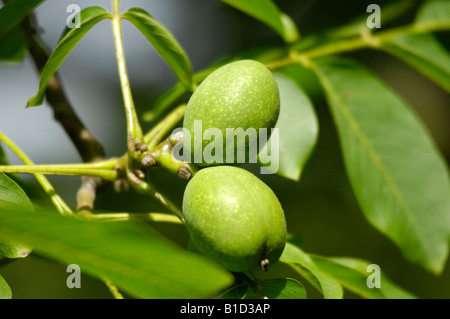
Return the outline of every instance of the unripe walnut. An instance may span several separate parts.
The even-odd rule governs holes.
[[[209,75],[200,85],[191,97],[187,106],[183,124],[184,129],[190,133],[190,141],[185,141],[185,149],[192,162],[200,166],[206,166],[225,163],[230,162],[234,163],[238,161],[237,156],[240,150],[245,156],[245,161],[248,161],[249,144],[256,148],[263,148],[258,143],[260,129],[265,129],[268,138],[278,119],[280,108],[280,98],[277,84],[269,69],[261,63],[253,60],[243,60],[234,62],[221,67]],[[211,143],[219,147],[204,155],[214,152],[212,160],[205,160],[204,156],[198,157],[203,154],[206,146]],[[227,153],[227,136],[229,139],[228,143],[233,146],[233,154]],[[221,134],[220,139],[215,141],[217,132]],[[208,130],[214,137],[204,133]],[[193,143],[199,143],[197,149]],[[231,134],[230,129],[235,134]]]
[[[243,169],[232,166],[215,166],[202,169],[190,180],[185,190],[183,201],[183,213],[188,231],[193,242],[202,253],[231,271],[242,272],[264,268],[273,265],[279,258],[284,248],[286,241],[286,224],[283,210],[277,198],[271,189],[263,182],[251,173]]]

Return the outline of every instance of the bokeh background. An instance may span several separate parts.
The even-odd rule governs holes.
[[[264,181],[276,192],[285,210],[289,231],[304,238],[303,249],[308,252],[330,256],[350,256],[362,258],[380,265],[381,271],[396,283],[422,298],[450,298],[450,263],[441,276],[437,277],[407,262],[393,243],[368,224],[356,202],[345,173],[335,127],[322,96],[312,94],[320,125],[320,132],[317,146],[305,168],[300,182],[288,181],[276,176],[263,176]],[[280,39],[271,29],[217,0],[159,0],[131,1],[123,0],[121,6],[124,11],[131,7],[141,7],[165,25],[176,37],[191,59],[194,71],[198,71],[224,57],[236,55],[248,49],[260,46],[281,44]],[[107,156],[119,156],[126,151],[126,129],[113,43],[111,23],[107,20],[99,23],[84,37],[65,61],[59,72],[65,91],[81,119],[105,147]],[[28,56],[21,64],[0,64],[0,129],[11,138],[37,163],[73,163],[81,160],[47,105],[26,109],[26,101],[37,92],[39,79],[31,60]],[[402,96],[421,117],[446,159],[450,162],[450,96],[423,76],[396,59],[384,53],[364,50],[349,55],[362,61]],[[12,262],[1,267],[1,273],[11,286],[14,298],[112,298],[103,283],[83,273],[80,289],[68,289],[66,285],[66,266],[31,254],[25,259]],[[137,109],[140,114],[148,110],[157,96],[176,83],[176,78],[156,52],[129,22],[123,22],[123,33],[128,70]],[[338,26],[351,18],[365,13],[369,1],[353,0],[340,1],[324,0],[281,0],[276,2],[281,9],[293,17],[303,35],[319,32]],[[55,47],[69,15],[65,10],[69,4],[76,3],[82,8],[96,4],[111,10],[111,1],[65,0],[47,0],[35,10],[41,36],[51,50]],[[164,210],[160,205],[151,199],[130,193],[118,195],[108,189],[97,199],[97,208],[108,211],[134,211],[139,212]],[[185,183],[162,171],[154,171],[154,180],[175,201],[180,204]],[[75,195],[81,181],[78,177],[50,177],[51,182],[69,204],[75,205]],[[167,225],[153,225],[161,232],[184,247],[189,236],[183,226]],[[278,264],[267,276],[294,275],[293,271]],[[381,27],[400,25],[412,21],[415,7],[407,15]],[[449,33],[438,34],[443,45],[450,49]],[[310,297],[320,298],[319,294],[303,280]],[[36,187],[37,196],[40,191],[32,177],[23,175],[24,179]],[[16,164],[21,162],[7,150],[10,161]],[[380,6],[394,2],[377,0]],[[145,129],[151,128],[152,123],[142,123]],[[356,298],[352,293],[346,293],[345,297]]]

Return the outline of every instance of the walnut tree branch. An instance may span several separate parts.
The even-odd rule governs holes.
[[[46,97],[49,105],[53,110],[55,119],[60,123],[70,138],[84,162],[91,162],[103,159],[105,154],[103,147],[95,138],[89,130],[85,126],[74,110],[65,94],[60,79],[56,73],[51,80],[46,91]],[[25,35],[30,54],[39,73],[41,73],[49,57],[40,39],[38,39],[38,35],[36,30],[31,23],[31,16],[25,18],[21,25]]]
[[[55,74],[49,83],[46,92],[46,97],[49,105],[52,109],[54,113],[54,117],[61,125],[71,140],[78,152],[84,162],[95,162],[103,159],[105,155],[104,148],[100,143],[86,127],[76,113],[65,94],[60,80],[58,74]],[[49,58],[49,56],[41,39],[39,39],[38,33],[32,23],[33,15],[31,15],[22,20],[21,27],[26,37],[28,48],[34,63],[39,73],[43,70]],[[104,182],[101,179],[92,177],[84,177],[77,196],[77,207],[79,211],[91,211],[93,208],[97,190]]]

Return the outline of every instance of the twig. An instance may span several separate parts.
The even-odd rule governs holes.
[[[46,93],[46,97],[49,105],[54,112],[54,117],[62,126],[70,138],[84,162],[92,162],[104,158],[104,151],[103,146],[99,143],[85,126],[75,112],[64,92],[59,78],[56,73],[49,83]],[[39,73],[41,73],[49,57],[41,41],[37,39],[37,33],[31,24],[30,16],[22,22],[22,28],[25,34],[30,54]]]
[[[46,193],[48,195],[60,214],[65,215],[71,215],[72,211],[68,205],[64,201],[56,192],[52,185],[44,175],[39,173],[33,174],[37,180]],[[34,164],[22,150],[10,140],[7,136],[0,132],[0,141],[4,142],[25,164],[30,165]],[[10,168],[10,165],[5,167]]]

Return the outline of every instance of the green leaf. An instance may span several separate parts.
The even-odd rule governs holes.
[[[45,0],[9,0],[0,10],[0,38],[1,38],[13,29],[28,15],[34,10],[34,8],[41,4]]]
[[[30,210],[33,210],[33,206],[31,202],[23,190],[11,179],[3,173],[0,172],[0,210],[8,210],[13,209],[22,208]]]
[[[31,213],[24,211],[17,211],[13,214],[0,210],[0,232],[7,235],[13,236],[25,241],[33,247],[35,253],[69,264],[78,264],[82,271],[97,277],[105,277],[112,281],[121,289],[136,297],[145,298],[204,298],[211,297],[220,290],[230,285],[233,280],[231,274],[216,264],[196,254],[189,253],[170,242],[148,226],[134,222],[101,222],[87,221],[73,217],[65,217],[53,212],[40,211],[35,213]]]
[[[299,33],[295,24],[289,16],[281,12],[274,2],[270,0],[223,0],[221,1],[249,15],[265,24],[282,36],[285,41],[291,43],[297,41],[299,37]]]
[[[12,299],[12,293],[11,289],[5,279],[0,275],[0,299]]]
[[[300,37],[299,30],[298,32],[297,26],[290,16],[282,12],[280,16],[283,27],[283,33],[282,35],[285,42],[290,43],[296,42]]]
[[[436,273],[441,273],[448,254],[448,241],[450,233],[450,185],[447,166],[427,130],[405,102],[369,72],[354,61],[335,58],[318,60],[314,68],[324,88],[338,131],[346,168],[352,187],[361,208],[369,222],[395,242],[408,260]]]
[[[328,259],[328,258],[316,256],[311,256],[314,262],[321,271],[329,276],[333,278],[346,288],[355,293],[365,298],[376,299],[386,299],[386,296],[382,293],[380,289],[376,288],[369,288],[367,284],[367,279],[370,273],[361,273],[361,272],[348,267],[346,267]]]
[[[25,38],[22,32],[18,28],[14,28],[2,38],[0,40],[0,61],[15,62],[21,62],[24,58],[26,54],[27,50],[27,46]]]
[[[270,299],[306,299],[306,291],[300,283],[294,279],[290,278],[281,278],[277,279],[271,279],[262,281],[257,283],[257,286],[264,296]],[[263,297],[258,295],[250,289],[247,289],[246,299],[260,299]]]
[[[58,44],[50,56],[42,72],[38,91],[36,95],[28,101],[28,107],[42,105],[45,93],[45,92],[49,82],[65,59],[76,45],[91,28],[99,22],[107,18],[111,18],[111,16],[104,8],[98,7],[91,7],[83,9],[80,13],[80,28],[66,28]]]
[[[11,179],[3,173],[0,172],[0,211],[11,215],[11,210],[23,209],[33,211],[33,205],[23,190]],[[30,252],[30,248],[27,246],[17,242],[15,238],[8,238],[0,231],[0,254],[8,258],[25,258]]]
[[[168,30],[145,11],[139,8],[132,8],[122,15],[123,18],[131,22],[145,37],[153,46],[172,69],[178,78],[186,87],[189,91],[193,91],[195,84],[193,80],[191,64],[187,55],[178,42]]]
[[[434,28],[438,27],[447,29],[450,28],[450,2],[447,0],[427,0],[419,9],[414,23],[416,28],[416,29],[425,31],[429,28]]]
[[[379,290],[389,299],[416,299],[416,297],[402,288],[398,286],[392,282],[385,276],[383,271],[380,266],[380,286]],[[371,273],[367,271],[371,263],[367,261],[355,258],[341,257],[335,257],[333,258],[327,258],[331,261],[360,272],[367,278]]]
[[[318,122],[311,102],[307,96],[297,83],[280,73],[274,72],[273,74],[279,88],[281,105],[279,119],[275,127],[279,129],[279,156],[273,156],[271,165],[275,169],[266,169],[286,178],[298,181],[304,166],[312,151],[317,141],[318,129]],[[271,152],[270,141],[266,144],[261,152],[266,155],[267,149]],[[259,158],[262,165],[266,165]],[[274,164],[277,159],[278,163]]]
[[[382,43],[382,48],[393,55],[404,61],[434,81],[448,92],[450,92],[450,55],[432,34],[405,34],[396,37],[390,41]]]
[[[244,284],[240,284],[230,288],[223,293],[219,296],[219,299],[244,299],[246,295],[248,288],[248,286]]]
[[[288,242],[286,245],[282,255],[280,261],[290,266],[306,279],[317,289],[322,293],[325,299],[342,299],[343,295],[343,290],[340,284],[334,279],[325,274],[317,267],[312,259],[304,252],[299,248]]]

